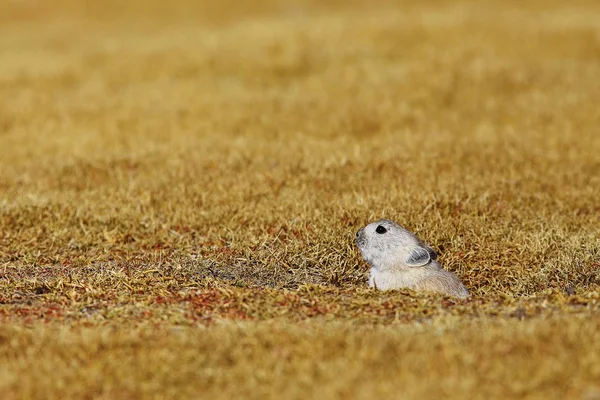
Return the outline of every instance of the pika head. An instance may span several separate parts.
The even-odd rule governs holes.
[[[372,223],[361,229],[356,234],[356,242],[364,258],[371,267],[369,282],[369,286],[383,290],[406,288],[417,290],[434,291],[461,298],[469,297],[469,292],[454,274],[443,269],[437,261],[436,253],[413,234],[393,221],[384,219]]]
[[[375,269],[380,272],[392,269],[406,269],[424,266],[436,259],[436,253],[430,248],[424,244],[413,234],[396,223],[390,220],[383,219],[372,223],[361,229],[356,233],[356,241],[364,259]]]

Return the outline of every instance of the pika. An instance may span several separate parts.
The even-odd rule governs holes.
[[[459,298],[465,298],[469,296],[469,292],[454,274],[442,268],[438,262],[436,253],[413,234],[393,221],[384,219],[369,224],[356,232],[356,242],[365,260],[371,266],[369,282],[369,286],[384,290],[406,288],[444,293]]]

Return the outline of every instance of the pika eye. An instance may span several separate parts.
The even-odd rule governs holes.
[[[383,234],[387,232],[387,230],[384,226],[380,225],[376,228],[376,233],[381,234]]]

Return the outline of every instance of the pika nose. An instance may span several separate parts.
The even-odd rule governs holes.
[[[356,233],[356,237],[358,238],[363,230],[363,228],[359,229]]]

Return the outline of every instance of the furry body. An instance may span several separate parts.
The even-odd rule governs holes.
[[[444,293],[455,297],[464,298],[469,296],[468,291],[457,277],[452,273],[443,269],[436,259],[436,253],[413,234],[391,220],[382,220],[371,223],[357,232],[356,242],[364,258],[371,267],[369,286],[384,290],[406,288]]]

